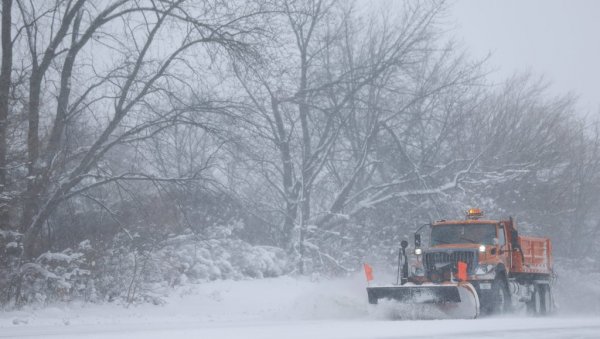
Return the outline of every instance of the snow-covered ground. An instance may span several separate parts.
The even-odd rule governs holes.
[[[600,338],[600,318],[592,316],[558,316],[547,318],[530,318],[519,316],[468,320],[395,321],[385,318],[367,306],[363,278],[358,276],[348,279],[299,279],[287,277],[269,279],[238,281],[221,281],[176,288],[163,306],[143,305],[126,308],[120,305],[108,304],[58,305],[38,310],[32,309],[0,313],[0,338],[19,338],[40,337],[63,338],[253,338],[399,338],[403,337],[476,338],[529,338],[533,337],[554,338],[576,337],[581,338]]]

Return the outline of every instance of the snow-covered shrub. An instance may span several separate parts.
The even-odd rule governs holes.
[[[20,303],[44,303],[52,301],[68,301],[76,299],[92,300],[96,298],[95,286],[90,269],[94,264],[87,259],[92,250],[89,240],[87,240],[80,243],[76,249],[67,249],[61,252],[47,252],[40,255],[35,261],[22,264],[19,269],[18,293],[17,297]]]
[[[170,288],[187,283],[199,283],[220,279],[234,279],[275,277],[289,272],[289,261],[285,252],[280,248],[264,246],[255,246],[231,236],[235,225],[209,227],[210,238],[199,235],[188,229],[178,235],[170,235],[163,241],[141,248],[139,242],[138,235],[119,234],[115,239],[116,246],[109,250],[95,273],[98,289],[107,301],[120,300],[127,303],[140,302],[162,303],[161,298],[168,293]]]
[[[14,232],[0,231],[0,303],[8,307],[30,303],[45,304],[50,302],[79,300],[90,301],[115,301],[127,304],[145,302],[160,304],[174,286],[190,283],[199,283],[220,279],[238,279],[272,277],[282,275],[290,271],[289,259],[284,250],[274,247],[252,245],[238,238],[234,232],[242,227],[240,222],[230,222],[229,224],[204,227],[202,233],[189,229],[160,238],[154,234],[143,234],[124,230],[115,236],[110,247],[99,250],[92,247],[89,240],[81,242],[78,246],[58,252],[45,252],[30,262],[20,263],[22,251],[21,234]]]
[[[20,256],[23,250],[22,241],[22,234],[12,231],[0,230],[0,304],[5,305],[13,299],[16,288],[17,275]]]
[[[284,251],[278,248],[263,246],[255,246],[231,236],[233,230],[239,226],[235,225],[210,227],[208,231],[211,238],[207,239],[188,230],[181,235],[168,238],[160,249],[156,251],[155,257],[158,262],[163,263],[163,274],[166,274],[165,278],[175,284],[179,275],[185,275],[184,279],[196,282],[219,279],[240,279],[246,277],[256,278],[269,277],[281,275],[288,271],[288,260]]]
[[[122,299],[131,302],[135,299],[138,294],[140,285],[144,282],[144,278],[152,279],[151,274],[146,277],[142,276],[143,273],[148,271],[146,267],[149,261],[152,245],[150,242],[146,241],[137,233],[121,232],[114,237],[111,247],[105,250],[99,257],[95,269],[93,273],[99,295],[101,295],[103,300],[109,301],[120,300]]]

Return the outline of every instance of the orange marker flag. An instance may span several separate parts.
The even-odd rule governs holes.
[[[364,269],[367,281],[369,281],[373,280],[373,270],[371,266],[366,263],[364,263]]]
[[[468,280],[467,271],[467,263],[460,261],[458,261],[457,268],[458,268],[457,277],[460,281],[466,281]]]

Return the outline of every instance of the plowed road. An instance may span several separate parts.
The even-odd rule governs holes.
[[[241,338],[245,339],[256,338],[291,339],[295,338],[310,339],[325,338],[329,339],[344,338],[413,338],[417,337],[428,338],[542,338],[546,339],[559,338],[600,338],[600,318],[534,318],[492,318],[473,320],[392,321],[374,320],[313,321],[241,322],[216,322],[170,321],[163,323],[158,318],[149,323],[133,323],[107,324],[38,326],[20,325],[0,329],[0,338],[107,338],[111,339],[124,338],[165,338],[169,339],[184,338]]]

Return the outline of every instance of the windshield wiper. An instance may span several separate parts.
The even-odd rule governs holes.
[[[476,244],[479,243],[471,239],[463,237],[460,237],[460,239],[469,241],[471,243]]]
[[[433,239],[434,242],[448,244],[452,244],[452,242],[444,241],[446,240],[437,239]]]

